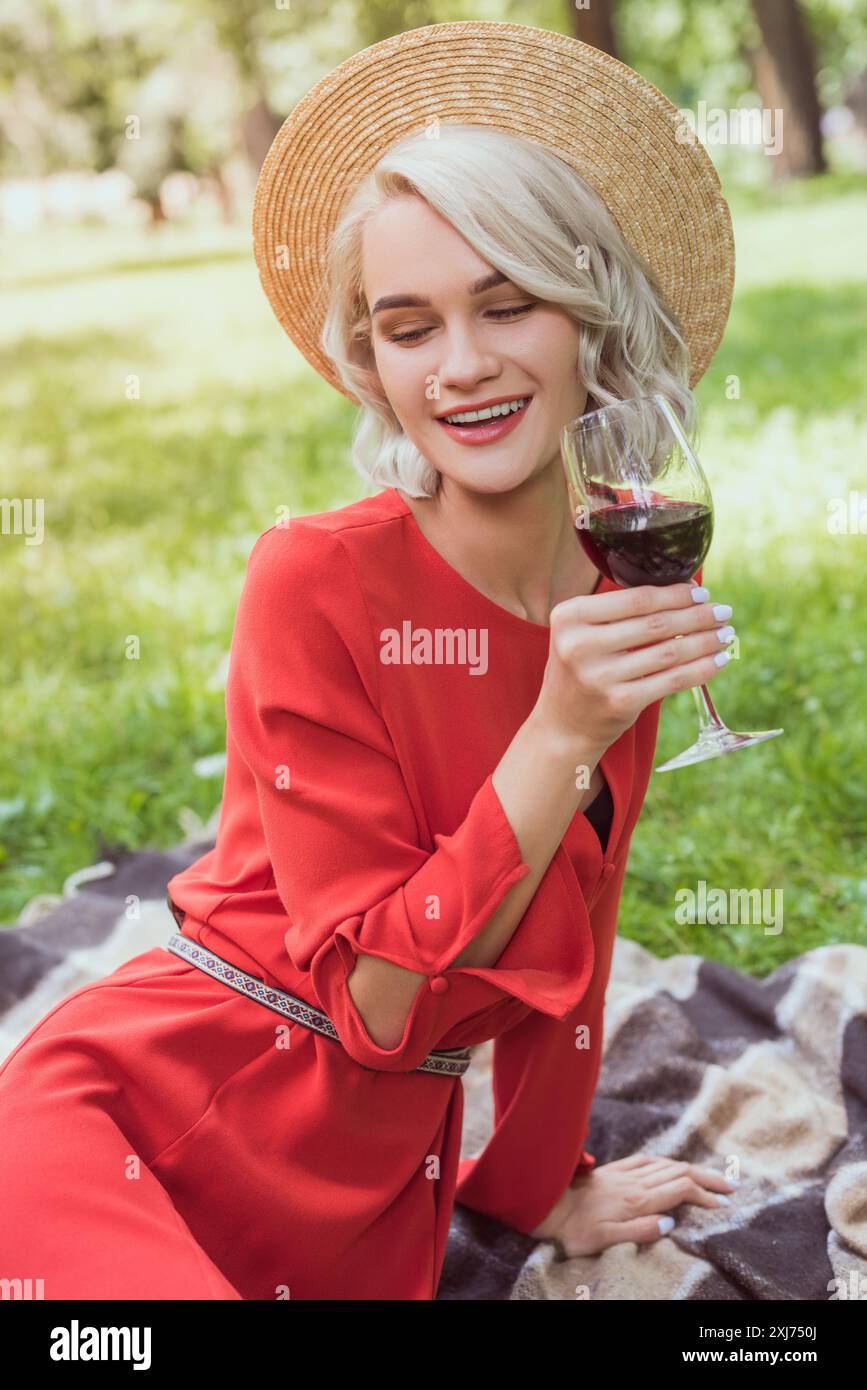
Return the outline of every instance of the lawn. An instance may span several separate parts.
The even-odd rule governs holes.
[[[5,314],[0,329],[0,393],[5,421],[4,496],[45,498],[45,543],[4,534],[0,595],[8,618],[2,710],[5,758],[0,769],[0,921],[9,921],[38,893],[60,891],[66,876],[117,848],[169,847],[196,818],[206,821],[220,799],[221,779],[196,775],[196,760],[224,750],[223,668],[249,548],[286,506],[295,514],[344,505],[363,493],[347,457],[354,408],[316,376],[282,333],[259,286],[247,231],[164,228],[157,234],[93,228],[2,238]],[[866,536],[829,532],[828,501],[864,486],[867,191],[848,180],[831,177],[785,194],[731,193],[738,257],[736,299],[723,345],[701,386],[701,457],[715,494],[715,540],[703,573],[715,599],[733,603],[740,657],[712,683],[720,713],[735,728],[785,727],[783,738],[705,765],[654,776],[633,844],[621,911],[621,931],[659,954],[690,950],[762,974],[790,956],[829,941],[867,942],[867,760],[865,680]],[[704,879],[710,887],[783,890],[785,927],[677,925],[675,893]],[[692,741],[697,716],[686,693],[664,706],[658,762]]]

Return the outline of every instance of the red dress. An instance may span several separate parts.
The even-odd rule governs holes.
[[[603,1006],[629,844],[652,769],[660,704],[650,706],[601,758],[615,809],[605,854],[585,814],[578,811],[512,938],[493,967],[449,967],[528,869],[490,776],[538,696],[551,632],[500,607],[461,577],[425,539],[402,496],[393,488],[343,508],[271,528],[253,546],[235,624],[227,689],[227,765],[217,846],[167,885],[188,935],[229,962],[323,1009],[338,1029],[339,1042],[277,1016],[159,946],[67,998],[31,1031],[0,1068],[1,1277],[44,1277],[46,1298],[432,1299],[437,1291],[454,1198],[528,1233],[548,1214],[575,1174],[596,1161],[583,1148],[602,1052]],[[345,982],[362,951],[424,974],[398,1047],[385,1050],[370,1038]],[[463,1102],[462,1079],[414,1070],[430,1051],[480,1043],[494,1038],[494,1133],[480,1157],[459,1163]]]

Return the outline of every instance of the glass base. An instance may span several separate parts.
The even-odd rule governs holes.
[[[683,752],[655,768],[656,772],[667,771],[705,761],[742,748],[770,739],[783,733],[783,729],[755,732],[735,732],[723,727],[702,732],[697,741]]]

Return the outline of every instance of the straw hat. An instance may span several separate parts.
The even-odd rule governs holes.
[[[254,198],[253,244],[261,282],[281,325],[314,368],[342,394],[356,399],[342,384],[319,341],[327,307],[327,245],[346,198],[388,148],[402,138],[440,121],[492,125],[546,146],[576,170],[598,192],[627,240],[656,274],[691,351],[691,387],[703,376],[721,339],[730,308],[734,277],[734,246],[731,219],[713,163],[703,146],[692,138],[677,109],[657,88],[623,63],[577,39],[539,28],[504,22],[459,21],[436,24],[401,33],[356,53],[319,81],[296,106],[278,132],[261,169]]]

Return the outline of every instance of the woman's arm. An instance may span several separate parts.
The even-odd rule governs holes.
[[[544,721],[536,707],[519,729],[493,773],[493,784],[531,873],[514,885],[483,929],[452,962],[451,966],[492,966],[498,960],[521,921],[555,853],[578,809],[593,798],[590,780],[606,745],[594,745],[585,739],[560,733]],[[381,1047],[394,1048],[402,1037],[407,1015],[424,976],[371,956],[361,956],[347,984],[370,1035]],[[577,766],[586,766],[587,787],[577,787]]]
[[[574,765],[607,745],[636,718],[631,699],[611,703],[598,690],[611,682],[580,641],[577,653],[559,649],[590,626],[635,644],[648,640],[644,628],[617,621],[610,603],[641,605],[642,591],[594,595],[552,609],[552,648],[534,713],[552,738],[547,754],[518,730],[501,779],[502,793],[539,871],[546,849],[550,860],[528,908],[516,902],[514,917],[492,944],[496,965],[451,966],[490,927],[509,892],[532,872],[489,772],[451,832],[435,831],[432,848],[420,842],[418,820],[381,706],[381,671],[370,612],[346,538],[310,518],[264,533],[252,550],[233,635],[226,698],[230,765],[238,758],[252,776],[271,874],[286,915],[285,948],[296,970],[308,973],[316,1001],[329,1015],[348,1054],[367,1068],[410,1072],[462,1022],[511,997],[552,1018],[563,1020],[584,995],[591,961],[588,916],[551,854],[578,802]],[[358,985],[373,980],[369,958],[378,972],[375,996]],[[690,637],[668,645],[684,661]],[[540,789],[534,755],[548,765]],[[398,1038],[390,1049],[376,1040],[374,1033]],[[581,920],[564,921],[567,904]],[[355,986],[367,1015],[355,1005]],[[650,682],[647,700],[659,699]],[[559,773],[557,750],[565,750]]]
[[[688,583],[662,587],[645,586],[566,600],[551,611],[551,646],[539,699],[493,773],[492,782],[530,872],[512,887],[485,926],[450,964],[454,966],[486,967],[496,964],[520,923],[576,811],[592,799],[591,776],[605,750],[651,704],[673,692],[708,682],[721,668],[712,659],[721,649],[716,633],[720,625],[708,604],[695,601]],[[361,957],[349,979],[349,990],[371,1036],[383,1047],[395,1046],[402,1036],[407,1014],[424,976],[371,957]],[[577,787],[576,769],[586,767],[586,788]]]

